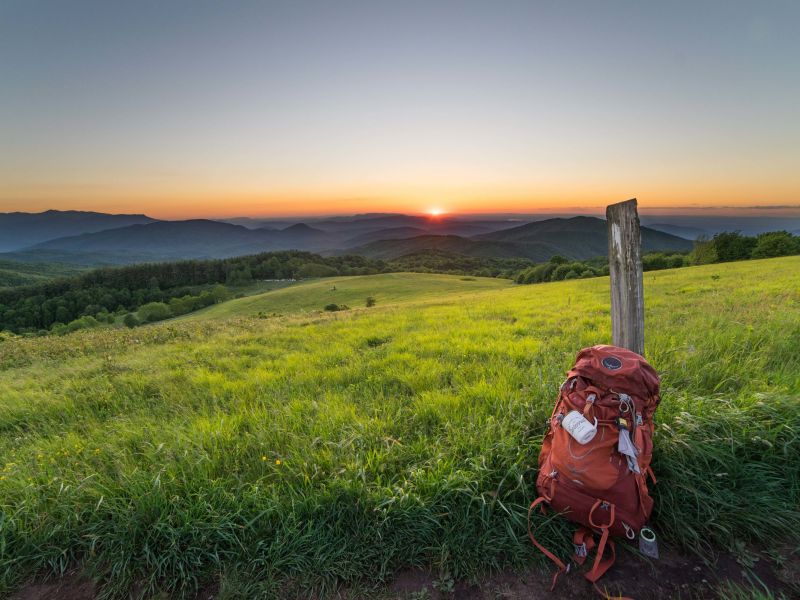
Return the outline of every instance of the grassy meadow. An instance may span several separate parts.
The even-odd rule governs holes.
[[[454,578],[474,576],[496,568],[546,562],[527,540],[525,514],[535,494],[536,458],[558,388],[580,347],[610,342],[608,277],[519,287],[500,280],[465,280],[456,276],[395,274],[320,280],[231,301],[183,319],[130,330],[82,331],[62,337],[29,338],[0,343],[0,595],[36,574],[58,574],[78,564],[102,579],[109,597],[133,588],[186,596],[208,581],[222,580],[220,597],[303,597],[312,589],[324,596],[343,584],[368,587],[409,566],[426,566]],[[645,273],[647,355],[664,380],[654,450],[654,526],[663,543],[699,553],[757,545],[777,553],[800,524],[800,258],[794,257]],[[567,555],[571,548],[568,523],[539,519],[539,538]],[[328,302],[348,304],[353,309],[329,314],[319,311]],[[366,296],[376,297],[377,306],[364,308]],[[283,315],[258,318],[258,312]]]
[[[351,308],[365,307],[367,297],[373,297],[377,306],[431,300],[457,303],[464,295],[472,295],[475,291],[494,290],[511,286],[510,280],[503,279],[416,273],[389,273],[377,275],[338,277],[330,277],[299,282],[268,294],[261,294],[218,304],[183,317],[182,319],[204,319],[258,314],[279,316],[288,314],[319,311],[329,304],[345,305]]]

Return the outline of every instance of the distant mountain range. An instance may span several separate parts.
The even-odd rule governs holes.
[[[800,230],[800,216],[795,217],[789,216],[751,216],[687,215],[673,215],[665,216],[641,215],[640,220],[642,225],[689,239],[694,240],[700,236],[713,237],[716,233],[738,231],[745,235],[754,236],[764,232],[783,230]]]
[[[434,250],[476,257],[521,258],[543,261],[556,254],[575,259],[584,259],[607,254],[606,225],[600,218],[583,216],[548,218],[533,215],[526,222],[518,217],[431,217],[383,213],[308,219],[306,223],[288,219],[256,219],[247,217],[218,220],[161,221],[142,215],[119,215],[74,211],[47,211],[42,213],[0,213],[0,259],[31,262],[59,262],[77,265],[117,264],[190,258],[213,258],[287,249],[308,250],[326,255],[359,254],[372,258],[391,259],[418,252]],[[642,217],[643,250],[690,250],[693,239],[725,230],[740,230],[747,234],[780,229],[798,230],[800,219],[789,218],[676,216]]]
[[[243,226],[209,220],[188,220],[184,221],[157,221],[142,225],[133,225],[116,229],[59,238],[40,243],[25,249],[29,252],[54,254],[60,252],[66,256],[86,254],[111,257],[113,262],[133,262],[165,260],[187,258],[218,258],[284,249],[318,250],[331,246],[334,242],[333,237],[325,232],[301,223],[292,225],[284,229],[250,229]]]
[[[605,221],[595,217],[581,217],[548,219],[468,238],[456,236],[421,236],[404,239],[379,240],[349,251],[372,258],[391,259],[422,250],[443,250],[474,257],[515,257],[526,258],[536,261],[545,261],[555,254],[574,259],[585,259],[608,254],[607,226]],[[670,234],[642,227],[642,244],[644,252],[670,250],[676,251],[692,249],[692,242]]]
[[[0,213],[0,253],[15,250],[60,237],[96,232],[138,224],[144,224],[154,222],[152,218],[139,214],[108,214],[95,212],[50,210],[40,213],[26,213],[22,212]]]

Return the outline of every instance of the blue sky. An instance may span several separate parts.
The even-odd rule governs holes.
[[[0,9],[0,210],[75,208],[185,216],[409,210],[440,206],[449,211],[532,210],[595,206],[637,195],[642,206],[800,204],[800,2],[703,2],[112,2],[5,0]]]

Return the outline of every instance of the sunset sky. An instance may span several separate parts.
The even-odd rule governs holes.
[[[386,211],[525,212],[593,207],[636,196],[642,208],[800,206],[800,1],[646,2],[639,1],[415,2],[71,1],[4,0],[0,4],[0,211],[74,209],[144,213],[163,218],[322,214]]]

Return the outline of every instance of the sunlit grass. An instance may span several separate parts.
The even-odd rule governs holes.
[[[388,273],[381,275],[334,277],[304,281],[272,292],[229,301],[183,317],[192,320],[235,316],[280,315],[319,311],[329,304],[345,305],[351,308],[365,307],[367,297],[373,298],[377,306],[427,300],[446,299],[452,302],[458,300],[461,295],[473,295],[476,291],[495,290],[512,286],[512,282],[506,279],[413,273]]]
[[[500,281],[496,290],[462,291],[462,284],[432,292],[423,275],[405,275],[375,307],[336,313],[306,312],[284,317],[256,318],[258,311],[282,312],[302,302],[317,309],[327,291],[300,285],[220,305],[219,315],[122,331],[93,331],[0,344],[0,591],[36,572],[58,573],[79,562],[102,574],[110,594],[140,583],[152,590],[187,591],[221,574],[230,590],[238,585],[278,595],[284,586],[328,592],[339,582],[387,579],[400,568],[417,565],[446,569],[456,577],[540,559],[526,538],[525,512],[534,492],[535,466],[545,422],[565,374],[580,347],[610,342],[608,278],[514,287]],[[739,541],[772,545],[800,526],[800,258],[788,258],[646,273],[647,355],[663,376],[663,403],[656,416],[654,469],[659,479],[653,525],[665,542],[689,549],[725,548]],[[539,531],[546,543],[568,552],[568,526],[556,524]],[[367,295],[369,277],[336,282],[337,291],[361,280],[356,296]]]

